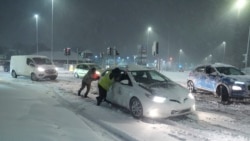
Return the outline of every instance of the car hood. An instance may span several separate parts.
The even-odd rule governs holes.
[[[246,82],[250,82],[250,76],[248,75],[227,75],[228,78],[231,78],[235,80],[236,81]]]
[[[151,92],[152,96],[159,96],[164,97],[170,100],[171,101],[181,102],[185,100],[188,96],[189,91],[185,88],[181,86],[180,85],[173,82],[169,82],[169,83],[155,85],[151,86],[153,85],[147,85],[146,89],[150,92]]]

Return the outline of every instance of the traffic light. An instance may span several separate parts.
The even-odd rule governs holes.
[[[71,48],[67,48],[67,55],[71,55]]]
[[[67,51],[65,47],[64,50],[64,55],[67,56]]]
[[[155,54],[159,54],[159,42],[156,42],[155,50]]]
[[[64,50],[64,54],[65,56],[69,56],[71,53],[71,48],[65,48]]]
[[[115,49],[116,56],[119,56],[119,52],[116,50]]]

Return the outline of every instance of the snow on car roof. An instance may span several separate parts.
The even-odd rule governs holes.
[[[219,63],[216,63],[212,64],[207,64],[199,65],[196,67],[205,66],[209,66],[209,65],[213,67],[236,67],[234,66],[229,64]]]
[[[229,64],[219,63],[215,63],[211,65],[214,67],[235,67]]]
[[[152,70],[150,69],[145,66],[138,65],[134,64],[130,64],[128,65],[120,66],[116,66],[119,67],[121,69],[130,71],[134,71],[147,70]]]

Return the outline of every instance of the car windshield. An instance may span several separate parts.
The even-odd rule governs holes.
[[[135,81],[138,83],[149,85],[151,85],[151,86],[156,84],[157,85],[161,83],[162,84],[169,82],[170,82],[170,79],[166,78],[165,76],[158,72],[154,70],[143,70],[139,71],[131,71],[132,76],[133,76]]]
[[[48,58],[44,58],[37,57],[33,58],[32,58],[36,64],[43,65],[51,65],[52,63]]]
[[[219,73],[227,75],[244,75],[244,73],[237,69],[233,67],[216,67],[216,69],[217,69]]]

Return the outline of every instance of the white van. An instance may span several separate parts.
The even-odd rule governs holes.
[[[54,80],[57,78],[58,74],[56,68],[48,57],[44,56],[34,55],[13,55],[15,56],[11,56],[10,65],[10,72],[13,78],[17,78],[17,76],[30,76],[31,78],[31,80],[36,81],[40,79],[49,78],[52,80]]]

